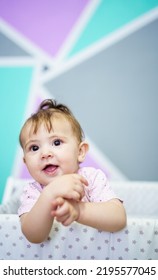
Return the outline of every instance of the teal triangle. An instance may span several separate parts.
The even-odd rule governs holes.
[[[20,66],[13,67],[15,66],[10,67],[6,66],[7,67],[0,67],[0,97],[1,95],[0,104],[0,127],[1,131],[0,144],[0,171],[1,175],[0,176],[0,203],[2,199],[7,178],[11,175],[13,165],[16,153],[18,142],[18,137],[21,124],[24,117],[25,109],[31,82],[33,69],[31,66]]]
[[[102,0],[100,4],[93,15],[82,33],[74,46],[68,56],[72,56],[86,48],[92,44],[120,28],[147,12],[154,8],[158,7],[158,0],[106,0]]]

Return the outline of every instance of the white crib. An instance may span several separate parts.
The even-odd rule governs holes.
[[[125,181],[123,182],[111,182],[111,184],[116,193],[124,200],[124,204],[127,212],[127,224],[126,228],[119,232],[115,233],[102,232],[87,226],[81,225],[75,222],[66,228],[59,223],[55,222],[50,233],[48,240],[40,244],[33,244],[27,241],[21,232],[19,220],[17,214],[0,214],[0,259],[9,260],[15,260],[19,259],[28,260],[49,260],[53,259],[58,260],[76,260],[83,259],[88,260],[92,259],[101,260],[126,260],[145,259],[158,260],[158,182],[135,182]],[[16,180],[10,177],[9,181],[4,199],[5,200],[9,199],[9,197],[15,195],[16,191],[20,193],[23,187],[24,183],[22,180]]]

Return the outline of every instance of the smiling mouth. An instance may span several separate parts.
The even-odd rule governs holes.
[[[55,165],[50,164],[46,165],[43,169],[44,172],[50,174],[48,173],[53,173],[57,170],[58,166],[56,165]]]

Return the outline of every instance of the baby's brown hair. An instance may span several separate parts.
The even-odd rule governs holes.
[[[84,133],[79,123],[71,111],[66,105],[55,102],[57,101],[52,99],[47,99],[43,101],[42,101],[36,113],[33,114],[27,119],[22,128],[19,136],[19,140],[21,147],[23,147],[22,138],[22,133],[24,128],[27,124],[31,124],[31,128],[33,133],[36,134],[37,131],[39,127],[43,122],[49,132],[53,129],[52,123],[52,119],[55,118],[63,117],[70,122],[73,132],[77,139],[79,143],[83,141],[84,137]]]

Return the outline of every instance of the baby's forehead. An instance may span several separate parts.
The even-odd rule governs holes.
[[[54,117],[56,116],[51,117],[48,119],[39,119],[38,121],[30,120],[26,125],[24,129],[26,129],[26,133],[32,134],[36,134],[38,131],[42,129],[43,131],[52,132],[56,131],[57,130],[62,130],[63,132],[68,129],[69,130],[73,131],[73,126],[70,120],[66,117],[61,115],[61,116]]]

